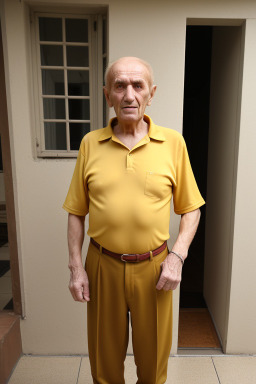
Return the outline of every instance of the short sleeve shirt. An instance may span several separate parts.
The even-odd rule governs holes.
[[[158,247],[169,238],[170,204],[172,197],[175,213],[182,214],[192,211],[203,205],[204,201],[198,189],[191,167],[184,139],[177,131],[155,125],[151,119],[145,115],[144,119],[148,122],[149,127],[148,134],[130,150],[114,135],[112,128],[113,118],[106,127],[89,133],[82,140],[72,180],[63,208],[70,213],[80,216],[84,216],[89,213],[89,224],[88,235],[95,240],[105,248],[118,253],[143,253]]]

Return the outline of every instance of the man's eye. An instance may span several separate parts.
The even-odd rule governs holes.
[[[135,88],[140,89],[142,88],[142,85],[138,83],[139,84],[135,84]]]

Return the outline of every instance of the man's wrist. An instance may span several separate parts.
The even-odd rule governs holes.
[[[175,256],[179,258],[183,266],[184,264],[185,258],[180,254],[176,252],[171,250],[170,253],[175,255]]]
[[[80,261],[74,262],[69,262],[68,267],[72,273],[73,272],[74,272],[79,269],[83,268],[83,265],[81,259]]]
[[[185,261],[188,255],[188,248],[187,244],[182,243],[182,242],[177,240],[173,246],[171,250],[172,251],[182,256],[183,260]]]

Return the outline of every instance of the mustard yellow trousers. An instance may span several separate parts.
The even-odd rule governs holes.
[[[161,269],[160,265],[167,255],[167,248],[157,256],[139,263],[125,263],[102,253],[90,243],[85,266],[89,278],[90,296],[90,301],[87,306],[88,340],[89,355],[93,382],[99,384],[124,384],[124,362],[128,345],[129,327],[129,311],[131,320],[133,349],[138,379],[137,384],[161,384],[166,383],[168,358],[170,353],[172,338],[172,291],[159,291],[155,288],[160,275]]]

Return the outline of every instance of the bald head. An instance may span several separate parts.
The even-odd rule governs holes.
[[[147,62],[139,58],[135,57],[122,57],[117,60],[111,63],[109,63],[105,72],[105,79],[106,89],[110,89],[112,81],[114,77],[116,72],[122,72],[122,69],[129,70],[130,73],[137,72],[135,71],[142,70],[146,74],[150,90],[152,88],[154,79],[153,78],[153,70],[150,64]]]

